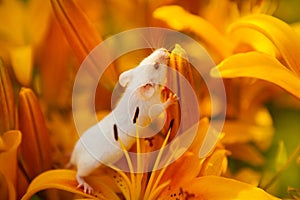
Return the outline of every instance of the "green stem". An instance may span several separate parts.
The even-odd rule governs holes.
[[[274,183],[279,177],[289,166],[293,160],[295,160],[298,155],[299,153],[300,155],[300,145],[298,145],[289,158],[286,162],[278,171],[270,180],[271,181],[267,182],[268,183],[264,185],[266,186],[260,187],[265,190],[266,190],[271,187]]]

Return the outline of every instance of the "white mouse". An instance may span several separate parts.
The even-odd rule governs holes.
[[[121,74],[119,78],[119,83],[125,90],[116,107],[106,117],[83,133],[83,134],[77,142],[71,155],[70,164],[77,167],[77,173],[76,177],[78,184],[78,188],[82,187],[85,193],[91,194],[93,190],[91,186],[86,183],[84,179],[87,176],[97,168],[104,163],[109,163],[113,164],[123,156],[123,152],[117,140],[120,139],[127,150],[136,142],[135,136],[136,126],[133,121],[138,108],[138,125],[145,125],[158,116],[170,105],[176,102],[177,98],[175,95],[169,97],[167,101],[161,103],[161,90],[166,81],[167,68],[166,67],[169,61],[169,53],[164,47],[156,50],[142,61],[138,66]],[[142,135],[145,130],[141,130],[138,134]],[[116,136],[116,132],[119,134]]]

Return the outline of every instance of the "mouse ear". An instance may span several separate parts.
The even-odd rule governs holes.
[[[119,77],[119,82],[122,87],[124,87],[131,81],[132,77],[132,70],[130,70],[123,72]]]

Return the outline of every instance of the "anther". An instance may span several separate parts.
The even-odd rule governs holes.
[[[139,107],[137,107],[134,115],[133,122],[135,124],[137,120],[139,113]]]
[[[145,140],[149,142],[149,146],[152,147],[153,147],[154,144],[153,143],[154,137],[149,137],[151,138],[145,138]]]
[[[117,142],[118,140],[118,134],[117,125],[115,124],[113,126],[114,134],[114,138]]]

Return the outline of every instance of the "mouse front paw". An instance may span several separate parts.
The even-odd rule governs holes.
[[[175,94],[170,93],[166,102],[165,103],[166,108],[171,105],[175,104],[179,99],[179,97]]]

